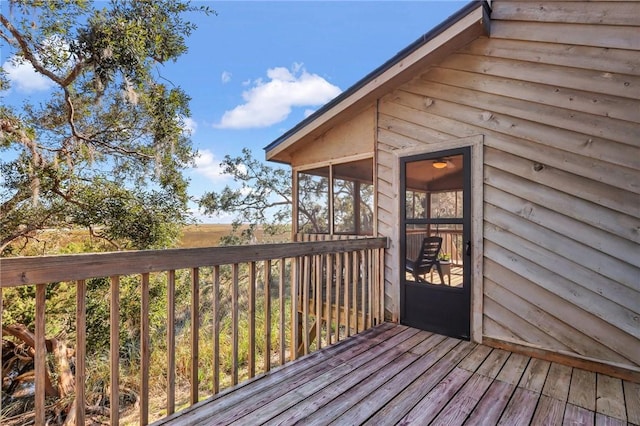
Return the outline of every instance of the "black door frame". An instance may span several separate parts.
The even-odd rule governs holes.
[[[425,288],[425,290],[437,294],[458,298],[460,304],[466,308],[463,319],[465,324],[454,326],[454,330],[444,328],[440,325],[419,323],[412,320],[407,320],[407,314],[406,291],[407,285],[414,285],[407,282],[404,272],[406,255],[406,225],[417,224],[437,223],[439,219],[406,219],[406,164],[414,161],[430,160],[457,155],[462,155],[463,161],[463,218],[441,220],[453,224],[460,223],[463,227],[463,242],[466,246],[471,244],[471,201],[472,197],[471,178],[472,173],[471,152],[471,145],[442,150],[409,155],[400,157],[400,235],[400,318],[401,323],[439,333],[469,340],[471,336],[472,326],[472,309],[471,296],[472,292],[471,247],[465,247],[464,251],[463,272],[463,285],[462,289],[454,288]]]

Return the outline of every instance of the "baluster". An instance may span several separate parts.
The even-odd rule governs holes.
[[[200,326],[199,317],[199,292],[200,288],[199,283],[199,268],[192,268],[191,279],[191,335],[191,387],[190,391],[191,399],[190,401],[192,405],[198,402],[199,398],[198,396],[199,380],[198,374],[199,354],[199,330]]]
[[[282,365],[286,362],[285,355],[285,323],[286,319],[285,314],[285,302],[284,298],[285,276],[285,258],[281,258],[279,262],[279,355],[280,365]],[[0,312],[1,315],[1,309]]]
[[[365,291],[367,287],[368,271],[367,252],[364,250],[362,250],[359,256],[362,263],[358,269],[360,270],[360,279],[358,282],[360,289],[360,321],[362,321],[362,331],[367,329],[367,292]]]
[[[140,425],[148,425],[149,405],[149,381],[150,359],[150,339],[149,310],[150,306],[149,295],[149,273],[143,273],[141,281],[141,329],[140,333],[141,343],[141,361],[140,359],[141,386],[140,390],[141,394],[140,419]]]
[[[376,324],[381,324],[384,320],[384,281],[382,278],[382,272],[384,268],[384,263],[380,263],[384,261],[384,251],[378,249],[374,249],[375,268],[375,280],[374,287],[376,290],[377,299],[376,310],[376,316],[377,320]]]
[[[167,414],[169,415],[175,413],[175,270],[171,270],[167,272],[167,362],[168,366],[167,377]]]
[[[298,337],[300,332],[299,325],[299,317],[298,310],[299,308],[298,297],[300,289],[299,287],[300,275],[300,257],[296,258],[292,258],[291,263],[292,267],[290,292],[291,290],[291,310],[290,315],[291,319],[290,354],[290,359],[293,360],[297,359],[298,355],[298,350],[300,342]]]
[[[345,324],[345,337],[351,336],[351,315],[350,311],[351,301],[351,259],[349,252],[344,252],[344,269],[345,267],[344,286],[345,291],[344,294],[344,300]]]
[[[311,269],[311,260],[308,256],[304,256],[303,277],[303,289],[302,287],[303,295],[302,307],[303,313],[302,323],[303,341],[303,354],[306,355],[309,353],[309,329],[308,325],[309,315],[309,300]]]
[[[238,302],[239,286],[239,272],[238,264],[235,262],[232,266],[232,384],[235,385],[238,383],[238,360],[239,330],[238,331],[239,324]]]
[[[256,282],[256,266],[255,262],[250,262],[249,265],[249,308],[249,331],[248,329],[249,337],[249,354],[248,352],[249,374],[250,378],[255,376],[255,336],[256,332],[255,327],[255,319],[256,311],[255,306],[256,300],[255,296]]]
[[[220,390],[219,369],[220,360],[219,357],[219,334],[220,330],[219,309],[219,299],[220,277],[220,267],[216,265],[213,270],[213,348],[213,354],[214,382],[213,384],[214,394],[218,394]]]
[[[271,270],[271,260],[264,260],[264,291],[265,323],[265,342],[264,365],[264,371],[266,372],[270,371],[271,362],[270,358],[271,354],[271,299],[270,292]]]
[[[315,272],[315,288],[314,295],[315,307],[314,311],[315,317],[316,346],[317,351],[322,348],[321,337],[322,339],[322,300],[323,302],[322,293],[322,286],[323,282],[322,275],[322,255],[314,256]]]
[[[373,304],[373,271],[372,250],[369,249],[365,251],[367,262],[367,293],[368,297],[367,312],[367,317],[366,328],[372,328]]]
[[[341,297],[342,277],[343,273],[342,268],[342,259],[343,257],[341,253],[336,253],[335,257],[336,265],[336,297],[335,301],[336,309],[336,320],[335,337],[334,339],[336,343],[340,341],[341,315],[342,308],[340,303],[341,301]]]
[[[111,281],[110,294],[111,292],[110,309],[110,390],[110,422],[112,426],[119,425],[119,308],[119,290],[120,276],[112,276]]]
[[[331,345],[331,340],[332,308],[331,304],[332,300],[332,294],[333,268],[333,264],[332,260],[333,258],[331,254],[326,254],[326,267],[325,271],[326,275],[325,286],[325,305],[326,303],[325,312],[326,341],[327,345]]]

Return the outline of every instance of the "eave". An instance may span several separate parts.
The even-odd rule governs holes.
[[[481,36],[489,34],[489,7],[486,1],[473,1],[401,51],[389,60],[290,130],[274,141],[265,148],[267,160],[290,164],[292,153],[303,144],[314,140],[337,124],[346,120],[385,94],[423,72],[426,68],[443,60],[446,56]]]

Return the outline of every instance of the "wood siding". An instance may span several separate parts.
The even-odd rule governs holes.
[[[491,36],[479,38],[379,100],[377,138],[378,234],[392,238],[386,257],[386,303],[392,318],[397,319],[399,296],[399,182],[397,151],[484,134],[484,226],[483,333],[485,337],[638,369],[640,365],[640,105],[640,2],[584,2],[492,1]]]
[[[323,164],[338,160],[343,162],[345,158],[367,154],[373,156],[375,133],[375,106],[370,105],[350,120],[334,127],[322,135],[299,148],[291,154],[291,164],[294,168],[302,165]]]

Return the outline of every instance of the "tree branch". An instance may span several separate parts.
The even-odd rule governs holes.
[[[45,68],[38,60],[36,56],[23,36],[4,15],[0,14],[0,23],[6,28],[7,28],[14,38],[17,45],[13,44],[15,47],[19,47],[25,59],[29,61],[35,70],[49,78],[61,87],[65,87],[63,84],[63,80],[54,73]]]

